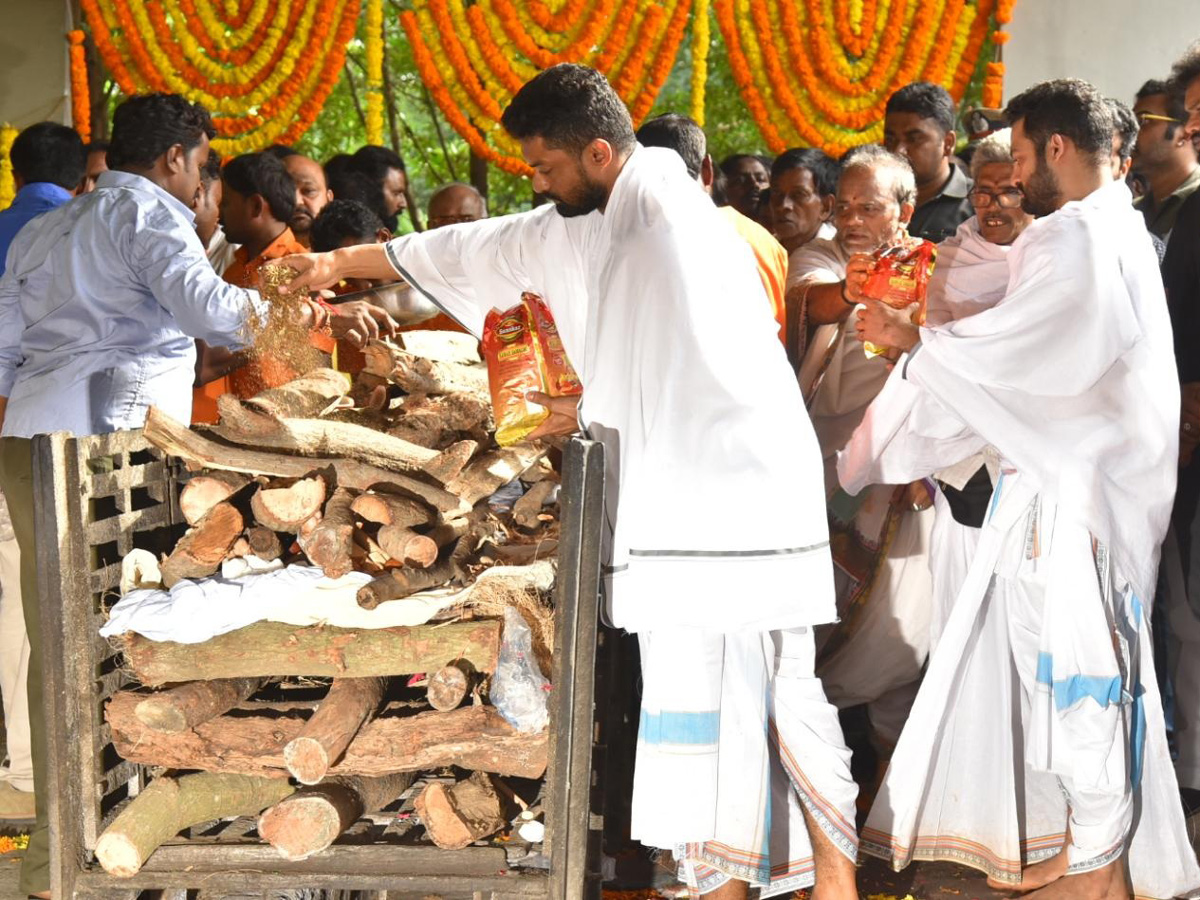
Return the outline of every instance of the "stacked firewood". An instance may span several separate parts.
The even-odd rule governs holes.
[[[105,709],[115,748],[124,758],[144,765],[199,773],[157,778],[110,825],[97,846],[97,858],[110,873],[132,876],[158,845],[189,826],[218,818],[260,813],[258,833],[288,858],[303,858],[327,847],[359,818],[396,802],[421,773],[458,771],[458,782],[432,781],[415,797],[415,809],[430,839],[440,847],[459,848],[505,828],[519,800],[499,777],[541,778],[547,765],[547,734],[518,731],[485,700],[502,651],[504,608],[514,605],[529,625],[541,674],[549,676],[553,625],[547,595],[557,543],[556,475],[539,443],[500,448],[494,445],[486,373],[471,337],[443,332],[415,332],[367,346],[364,371],[351,383],[340,372],[320,369],[245,401],[228,394],[219,400],[220,422],[204,434],[151,409],[144,432],[148,440],[194,470],[177,501],[190,527],[160,564],[162,586],[213,576],[238,559],[316,566],[334,580],[354,571],[372,576],[357,589],[357,604],[367,611],[432,592],[456,596],[427,624],[399,627],[295,626],[263,621],[196,643],[155,642],[130,631],[120,638],[126,666],[144,688],[117,693]],[[279,701],[296,679],[333,678],[325,697],[315,703]],[[525,492],[505,505],[492,496],[519,477]]]

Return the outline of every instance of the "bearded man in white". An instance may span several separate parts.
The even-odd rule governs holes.
[[[1200,868],[1187,838],[1153,669],[1148,606],[1154,595],[1159,552],[1174,495],[1180,397],[1162,285],[1152,244],[1126,186],[1111,177],[1112,114],[1103,97],[1084,81],[1062,80],[1037,85],[1009,103],[1013,150],[1026,211],[1042,217],[1027,228],[1009,253],[1010,279],[1006,294],[990,309],[920,332],[920,343],[899,363],[838,465],[846,489],[928,473],[990,445],[999,453],[1001,473],[979,543],[863,833],[863,849],[901,868],[914,859],[950,859],[985,871],[994,885],[1030,891],[1039,899],[1200,896]]]
[[[532,437],[579,430],[605,444],[609,615],[614,623],[640,636],[644,684],[633,797],[632,835],[646,844],[674,850],[681,874],[694,893],[718,900],[743,900],[752,884],[767,898],[811,884],[821,900],[855,898],[855,788],[837,717],[813,673],[813,627],[835,616],[819,451],[750,250],[671,149],[638,147],[628,112],[600,72],[580,66],[560,65],[541,72],[518,92],[501,119],[534,171],[533,189],[555,201],[529,213],[458,225],[393,241],[286,259],[300,274],[294,286],[326,286],[346,277],[402,277],[478,336],[492,304],[507,308],[529,290],[544,296],[583,387],[582,399],[534,396],[553,413]]]

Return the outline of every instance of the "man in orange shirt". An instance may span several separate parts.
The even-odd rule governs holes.
[[[241,245],[223,276],[228,283],[255,289],[259,283],[259,271],[266,263],[307,249],[296,240],[288,224],[294,214],[296,193],[295,184],[282,162],[269,153],[253,153],[234,158],[223,168],[220,218],[228,240]],[[227,391],[242,397],[251,397],[265,389],[284,383],[300,375],[285,359],[211,347],[201,343],[198,347],[197,378],[198,386],[193,403],[193,422],[216,422],[216,398]],[[324,331],[312,330],[309,341],[315,349],[331,358],[336,342]]]
[[[664,147],[675,151],[683,160],[689,174],[711,195],[715,172],[712,158],[707,154],[706,137],[701,127],[691,118],[680,114],[668,113],[645,122],[636,134],[639,144],[650,147]],[[722,212],[753,251],[763,285],[779,328],[779,336],[782,343],[786,337],[786,313],[785,300],[788,258],[785,250],[769,231],[731,206],[720,206]]]

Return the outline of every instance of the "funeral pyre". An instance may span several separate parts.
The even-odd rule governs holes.
[[[550,596],[557,542],[557,475],[542,443],[495,444],[487,375],[473,337],[421,330],[367,345],[363,370],[352,382],[337,370],[319,369],[248,400],[220,397],[220,423],[203,433],[152,409],[144,430],[147,439],[192,470],[177,501],[189,528],[165,557],[126,558],[127,589],[104,630],[123,650],[125,664],[143,687],[118,693],[105,709],[115,748],[125,759],[165,770],[112,822],[97,844],[97,860],[114,875],[134,875],[157,846],[192,825],[225,817],[258,815],[258,835],[291,860],[324,850],[359,819],[402,806],[439,847],[456,848],[536,820],[547,759],[547,696],[553,641]],[[280,598],[257,605],[270,583]]]

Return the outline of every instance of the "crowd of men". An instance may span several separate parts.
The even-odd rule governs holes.
[[[286,146],[221,161],[207,113],[176,96],[133,97],[116,110],[111,144],[84,146],[72,130],[45,122],[24,130],[12,147],[18,197],[0,218],[0,481],[13,513],[0,517],[0,674],[10,761],[0,781],[0,819],[38,816],[22,875],[23,890],[48,897],[40,659],[33,548],[30,437],[48,431],[103,432],[140,425],[151,403],[192,422],[214,422],[219,395],[250,396],[296,376],[295,360],[247,353],[244,324],[264,303],[256,291],[264,264],[281,260],[297,274],[290,289],[350,292],[402,278],[444,311],[425,327],[478,329],[491,306],[531,289],[545,296],[584,385],[583,398],[543,398],[554,414],[537,436],[585,431],[609,451],[606,594],[611,622],[639,635],[643,684],[633,800],[632,836],[669,853],[691,894],[721,900],[777,896],[813,884],[817,900],[854,897],[859,850],[902,866],[915,859],[954,859],[986,872],[992,885],[1051,898],[1173,897],[1200,891],[1200,871],[1184,825],[1200,803],[1200,481],[1200,43],[1126,105],[1075,79],[1044,82],[1014,98],[986,136],[959,147],[956,104],[939,85],[911,83],[887,101],[883,145],[860,146],[836,161],[815,147],[712,161],[702,128],[682,114],[659,116],[637,130],[602,75],[580,66],[555,66],[530,81],[506,110],[501,125],[520,143],[543,207],[489,221],[484,197],[469,184],[447,184],[428,199],[428,232],[395,238],[411,193],[397,153],[373,146],[320,163]],[[362,342],[395,330],[401,311],[357,301],[300,305],[315,357],[352,373]],[[918,239],[939,245],[923,322],[864,290],[878,259]]]

